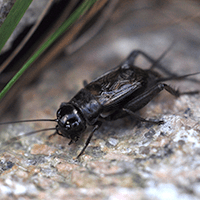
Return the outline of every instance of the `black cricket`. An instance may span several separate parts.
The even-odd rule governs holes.
[[[35,131],[25,134],[27,136],[37,132],[49,130],[55,130],[55,133],[49,136],[50,137],[57,134],[70,139],[69,145],[79,140],[82,133],[86,130],[87,126],[93,126],[93,129],[89,135],[85,144],[85,145],[77,157],[78,158],[82,155],[89,144],[92,137],[95,131],[98,130],[104,121],[110,121],[125,117],[129,115],[138,121],[152,123],[160,125],[165,122],[161,120],[155,121],[151,120],[147,120],[134,113],[141,109],[147,104],[159,93],[163,90],[165,90],[174,96],[177,97],[184,94],[191,95],[199,93],[199,91],[180,92],[174,89],[170,86],[161,82],[171,80],[182,80],[189,76],[194,75],[199,73],[190,74],[179,76],[170,72],[159,63],[164,54],[157,60],[155,60],[145,53],[139,50],[134,50],[125,61],[118,66],[99,77],[88,84],[85,84],[84,88],[79,91],[69,102],[63,102],[57,112],[57,119],[42,119],[18,121],[11,123],[42,121],[53,121],[57,122],[56,128],[52,128]],[[134,63],[136,58],[138,55],[142,55],[152,64],[150,68],[145,70],[137,67]],[[168,74],[168,77],[163,77],[153,69],[157,68],[167,74]],[[22,137],[23,136],[12,138],[13,141]],[[11,122],[6,122],[7,124]],[[187,79],[192,80],[196,79]]]

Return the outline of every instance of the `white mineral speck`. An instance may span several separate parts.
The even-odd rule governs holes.
[[[27,190],[26,187],[20,184],[16,183],[15,185],[14,194],[16,195],[20,195],[25,194]]]
[[[8,186],[1,185],[0,188],[1,193],[4,194],[11,194],[12,191],[11,190]]]
[[[118,144],[119,140],[114,138],[109,138],[108,141],[112,146],[116,146]]]
[[[191,195],[180,193],[179,192],[177,188],[172,184],[160,184],[160,185],[153,187],[147,188],[146,191],[146,195],[147,195],[149,199],[153,199],[166,200],[178,200],[176,199],[183,200],[188,200],[195,199],[191,197]]]

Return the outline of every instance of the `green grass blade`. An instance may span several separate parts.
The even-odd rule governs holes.
[[[87,0],[83,2],[72,14],[65,22],[61,27],[59,27],[57,31],[43,44],[42,45],[38,51],[30,58],[16,74],[4,88],[1,92],[0,95],[0,99],[3,98],[8,91],[13,85],[20,77],[25,71],[48,47],[63,33],[68,29],[70,25],[74,23],[77,19],[87,11],[97,0]]]
[[[13,32],[16,27],[24,14],[28,8],[32,1],[33,0],[16,0],[16,1],[9,13],[4,22],[0,28],[0,51],[1,51],[6,42],[10,36]]]

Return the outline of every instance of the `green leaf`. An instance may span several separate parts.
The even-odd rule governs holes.
[[[10,36],[13,32],[16,27],[24,14],[28,8],[32,1],[33,0],[16,0],[16,1],[9,13],[4,22],[0,28],[0,51],[1,51],[6,42]]]
[[[35,52],[35,53],[23,66],[3,89],[0,94],[0,99],[3,98],[8,91],[13,85],[20,77],[31,64],[47,49],[56,39],[68,29],[70,25],[74,23],[77,19],[87,11],[97,0],[85,0],[71,15],[58,29],[55,33],[51,35],[47,41],[43,43],[39,50]]]

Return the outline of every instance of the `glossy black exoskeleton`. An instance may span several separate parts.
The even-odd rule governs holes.
[[[153,99],[157,94],[163,90],[165,90],[174,96],[177,97],[184,94],[188,94],[190,95],[199,93],[199,91],[179,92],[163,82],[163,81],[184,79],[188,76],[196,74],[191,74],[182,76],[178,76],[170,72],[159,64],[159,60],[162,58],[155,60],[143,52],[135,49],[123,63],[94,80],[90,83],[85,85],[85,87],[78,92],[69,102],[61,104],[57,112],[57,119],[53,120],[43,119],[45,120],[25,120],[20,122],[43,121],[53,121],[57,122],[56,128],[51,128],[27,133],[26,136],[37,132],[56,129],[56,132],[49,137],[57,134],[70,139],[69,145],[77,141],[88,126],[93,126],[93,130],[88,137],[84,147],[77,157],[77,158],[81,156],[88,145],[94,133],[101,125],[105,121],[115,120],[130,115],[137,120],[145,122],[160,124],[165,123],[161,120],[159,121],[147,120],[134,113],[141,109]],[[151,68],[146,70],[139,68],[134,64],[135,60],[138,55],[142,55],[152,64]],[[154,68],[157,68],[170,76],[165,78],[155,71]],[[15,136],[14,140],[21,138]],[[19,121],[12,123],[18,123]]]
[[[64,137],[71,139],[70,144],[77,141],[88,125],[94,127],[87,140],[83,149],[77,157],[81,156],[88,145],[94,133],[101,125],[104,120],[109,121],[118,119],[130,115],[138,121],[160,124],[165,123],[162,121],[157,121],[147,120],[135,114],[135,112],[144,107],[148,103],[160,92],[164,89],[176,97],[178,97],[183,94],[195,94],[199,92],[197,91],[180,93],[179,91],[174,89],[168,85],[160,81],[176,79],[175,80],[184,78],[189,75],[179,77],[169,72],[157,63],[158,62],[146,54],[138,50],[132,52],[125,62],[124,62],[117,67],[111,70],[94,80],[90,83],[85,85],[85,87],[78,92],[68,103],[62,103],[57,113],[57,120],[58,124],[56,127],[56,133]],[[139,54],[143,55],[146,59],[152,63],[152,68],[145,70],[139,68],[134,65],[135,59]],[[163,78],[152,69],[157,67],[171,75],[171,77]]]

